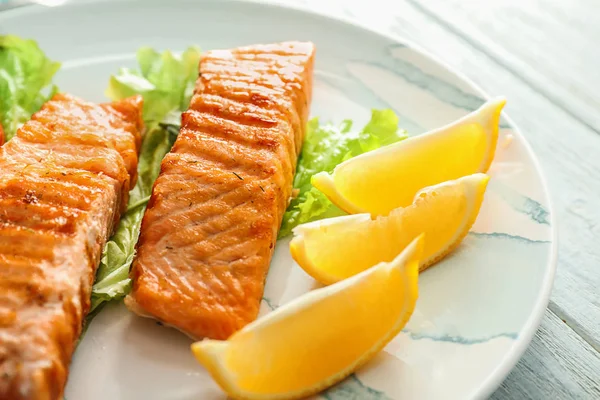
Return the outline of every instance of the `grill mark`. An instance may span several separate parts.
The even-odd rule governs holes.
[[[210,265],[227,265],[236,261],[242,261],[249,257],[259,255],[258,253],[250,254],[246,253],[241,257],[237,256],[233,257],[219,258],[222,254],[242,246],[251,247],[257,241],[262,240],[258,238],[252,238],[246,241],[235,240],[251,229],[250,227],[239,224],[232,224],[228,229],[227,233],[229,234],[237,230],[238,235],[227,235],[222,232],[214,232],[206,238],[205,242],[212,242],[221,240],[220,244],[222,245],[212,253],[207,255],[203,258],[204,262]],[[228,242],[227,240],[222,240],[222,238],[227,239],[227,236],[233,236],[235,237]],[[189,242],[189,246],[192,247],[196,246],[200,243]]]
[[[233,106],[243,110],[246,109],[251,110],[251,114],[264,115],[267,120],[272,120],[274,123],[289,122],[289,110],[282,111],[280,107],[270,107],[258,106],[250,94],[246,92],[228,93],[222,93],[216,90],[214,94],[208,91],[204,91],[193,96],[190,108],[192,109],[196,109],[196,104],[203,100],[210,102],[221,102],[224,110],[230,111]]]
[[[50,164],[25,164],[19,163],[12,165],[8,165],[5,174],[0,176],[0,185],[12,182],[16,179],[34,182],[60,182],[73,185],[91,190],[96,190],[101,191],[106,190],[107,185],[114,185],[117,181],[107,176],[94,174],[84,170],[63,168]]]
[[[201,113],[208,113],[237,123],[244,126],[266,128],[275,128],[282,122],[273,115],[269,115],[268,110],[261,109],[248,102],[244,103],[236,100],[230,100],[224,97],[217,95],[202,95],[193,96],[190,109]]]
[[[280,49],[266,52],[241,49],[234,52],[237,59],[244,60],[255,60],[264,61],[270,63],[274,63],[278,61],[288,64],[304,65],[305,60],[305,55],[301,51],[297,52],[290,49],[291,51]]]
[[[284,178],[291,175],[290,169],[283,165],[276,155],[271,152],[260,150],[254,150],[250,147],[245,151],[240,150],[237,144],[218,137],[212,137],[203,132],[195,132],[184,128],[180,134],[180,143],[176,142],[172,151],[163,162],[162,173],[168,173],[179,168],[195,177],[199,175],[204,176],[210,174],[228,177],[234,170],[245,179],[249,178],[258,179],[264,179],[277,175],[277,171],[281,171]],[[183,158],[187,161],[183,164],[179,162],[177,157]]]
[[[273,129],[268,129],[251,126],[245,126],[233,120],[190,109],[184,113],[182,129],[200,133],[204,133],[207,137],[214,138],[227,139],[223,143],[233,142],[238,145],[252,148],[257,147],[262,150],[271,150],[276,149],[281,144],[276,140],[280,135],[274,134]]]
[[[286,102],[290,100],[285,96],[290,92],[283,87],[284,82],[279,77],[279,81],[274,81],[270,82],[266,79],[256,79],[251,77],[237,76],[230,76],[226,78],[217,78],[211,79],[211,74],[203,74],[203,79],[207,79],[206,87],[210,89],[212,87],[224,87],[233,89],[244,90],[264,96],[272,100],[277,100],[281,102]]]
[[[245,299],[245,293],[241,292],[233,293],[227,289],[232,289],[220,277],[221,274],[214,273],[215,269],[219,269],[219,266],[210,263],[203,257],[201,258],[195,257],[195,248],[198,244],[191,243],[177,248],[177,251],[184,256],[180,257],[179,261],[184,263],[188,271],[192,271],[202,273],[202,279],[197,279],[193,281],[186,280],[186,275],[177,271],[173,272],[173,268],[160,268],[160,275],[156,275],[157,279],[166,278],[170,285],[181,294],[184,294],[189,300],[193,300],[198,291],[202,292],[202,296],[203,300],[208,302],[212,301],[221,303],[224,298],[229,299],[228,303],[229,309],[234,308],[238,305],[243,303]],[[232,226],[215,236],[227,236],[233,231],[240,228]],[[219,284],[219,290],[215,291],[213,285],[216,280]],[[220,267],[227,267],[230,263],[223,263]]]
[[[218,256],[226,252],[235,252],[238,247],[253,247],[256,239],[248,241],[240,242],[235,238],[243,236],[253,228],[233,223],[221,230],[217,230],[213,233],[200,240],[194,240],[186,242],[179,242],[173,244],[178,254],[187,255],[183,258],[193,257],[188,264],[190,270],[194,271],[198,270],[193,265],[213,266],[210,268],[199,268],[205,279],[207,271],[210,277],[217,279],[219,278],[209,272],[217,265],[228,266],[232,262],[239,261],[243,261],[249,257],[259,256],[257,254],[225,260],[218,259]],[[199,258],[197,247],[202,243],[216,243],[223,244],[222,237],[226,238],[234,236],[232,243],[227,243],[223,246],[215,249]],[[183,283],[188,297],[193,298],[193,292],[199,288],[185,279],[184,274],[179,274],[175,273],[171,274],[167,274],[169,279],[179,282],[179,284]],[[248,204],[247,200],[228,212],[224,215],[218,213],[211,216],[208,220],[196,225],[202,229],[213,220],[223,217],[224,220],[238,208]],[[245,297],[245,293],[239,293],[235,298],[236,303],[243,303]],[[165,236],[155,247],[161,249],[165,247],[163,242],[169,239]],[[211,285],[201,284],[200,288],[210,292]],[[220,298],[224,295],[216,293],[213,297]],[[201,283],[206,282],[206,279],[196,280]],[[173,288],[181,288],[177,283]],[[239,283],[235,279],[229,282]],[[238,234],[232,235],[233,232]],[[160,271],[164,271],[163,267]]]
[[[220,117],[236,122],[242,125],[246,122],[242,115],[265,115],[258,118],[265,119],[274,121],[274,125],[269,127],[258,124],[261,128],[272,128],[270,131],[280,140],[284,143],[288,151],[291,160],[296,160],[299,154],[300,144],[284,133],[290,130],[297,131],[303,129],[299,124],[299,120],[289,114],[289,110],[281,111],[280,107],[259,107],[253,102],[251,98],[243,98],[243,96],[235,96],[227,95],[228,97],[219,95],[201,94],[193,97],[191,109],[202,112],[203,102],[216,103],[222,103],[221,110],[214,110],[215,114],[219,113]],[[293,168],[295,171],[295,163],[293,163]]]
[[[48,143],[54,140],[59,141],[64,144],[90,145],[102,148],[115,148],[119,150],[129,149],[135,147],[122,137],[125,131],[116,130],[113,128],[106,128],[106,131],[99,131],[90,129],[88,124],[79,124],[68,121],[46,121],[40,118],[31,121],[30,123],[20,136],[21,137],[33,143]]]
[[[85,215],[78,210],[64,206],[56,206],[43,203],[31,203],[24,207],[24,203],[19,199],[6,199],[0,199],[0,223],[11,223],[15,225],[36,230],[47,231],[55,231],[60,233],[71,234],[75,232],[75,223]]]
[[[255,88],[266,92],[277,98],[281,101],[285,101],[289,98],[294,100],[300,105],[304,103],[304,95],[301,99],[297,99],[297,93],[302,94],[300,82],[300,78],[291,73],[290,76],[291,79],[287,79],[283,76],[276,76],[272,75],[268,76],[260,75],[258,77],[247,75],[240,73],[234,76],[231,76],[226,79],[214,79],[210,80],[212,76],[218,76],[218,72],[207,73],[203,72],[203,79],[209,80],[213,83],[217,83],[224,86],[242,87]]]
[[[247,81],[235,80],[231,78],[226,79],[217,79],[207,80],[204,84],[205,92],[224,95],[231,93],[238,93],[240,92],[248,94],[255,104],[262,106],[280,103],[292,103],[291,99],[284,98],[285,92],[279,88],[273,88],[262,85],[250,85]],[[230,96],[223,96],[228,98]]]
[[[45,123],[63,122],[75,130],[82,128],[87,129],[91,121],[97,128],[98,135],[105,135],[110,134],[110,131],[123,131],[120,133],[126,133],[122,139],[126,142],[130,142],[133,137],[137,147],[139,147],[139,139],[141,139],[140,129],[142,125],[140,110],[141,102],[136,100],[133,105],[130,99],[126,99],[116,103],[98,105],[84,104],[75,100],[74,96],[59,94],[53,98],[53,101],[45,104],[40,111],[33,116],[33,120],[38,120]],[[123,119],[124,114],[135,120],[135,124]]]
[[[221,96],[213,96],[208,100],[203,96],[197,94],[194,99],[188,116],[184,117],[184,128],[202,127],[203,124],[213,124],[217,126],[225,125],[228,140],[232,136],[237,143],[252,143],[264,148],[277,148],[282,142],[290,155],[294,160],[297,156],[294,139],[285,134],[292,126],[277,112],[262,109],[249,102],[245,103],[235,100],[231,100]],[[231,135],[230,132],[236,132],[246,126],[245,131],[256,132],[253,137],[246,135]],[[256,123],[257,119],[261,121],[267,120],[269,123]],[[214,130],[210,130],[211,134],[215,134]],[[255,110],[265,110],[260,112]]]
[[[178,232],[173,232],[170,234],[164,236],[157,242],[156,247],[161,248],[166,247],[165,242],[169,242],[172,235],[182,235],[188,232],[192,232],[195,228],[204,229],[209,224],[217,220],[222,219],[227,220],[227,218],[239,208],[246,206],[250,200],[245,198],[242,202],[238,202],[230,208],[224,213],[215,213],[199,221],[191,221],[185,228],[181,228]],[[214,233],[208,233],[208,236],[199,239],[193,239],[188,242],[182,242],[178,240],[176,244],[176,248],[186,248],[188,245],[200,242],[207,242],[214,238]],[[198,210],[208,207],[205,203],[200,203],[191,210],[186,210],[186,212],[179,215],[188,214],[193,214]],[[230,225],[225,229],[229,230]]]
[[[29,142],[34,143],[51,144],[55,142],[59,142],[64,145],[90,145],[96,147],[110,149],[115,149],[121,156],[131,176],[136,176],[137,158],[137,149],[134,144],[130,140],[126,140],[126,136],[132,136],[125,131],[115,130],[101,131],[91,130],[88,124],[80,126],[74,126],[73,124],[58,122],[51,122],[46,126],[38,119],[30,121],[26,126],[26,129],[22,129],[19,134],[20,137]]]
[[[250,61],[263,62],[269,65],[274,65],[281,67],[291,64],[303,67],[306,60],[302,53],[293,53],[277,52],[271,54],[267,53],[241,50],[237,50],[230,53],[236,61]],[[227,58],[215,57],[216,52],[211,52],[205,58],[210,61],[219,60],[228,61],[232,58]]]
[[[168,219],[172,220],[184,215],[193,213],[200,209],[216,202],[224,201],[225,197],[236,197],[238,191],[244,192],[243,184],[239,184],[240,186],[235,187],[231,190],[225,191],[220,191],[215,195],[203,201],[199,201],[191,206],[194,208],[178,209],[174,212],[161,214],[159,218],[155,219],[151,219],[154,213],[150,214],[148,218],[148,229],[151,230],[154,225],[162,225],[163,222]],[[201,225],[203,221],[195,221],[195,225]],[[169,178],[173,178],[171,175]]]
[[[275,73],[283,69],[290,73],[279,76],[283,79],[291,77],[301,80],[304,72],[303,67],[299,64],[285,62],[283,59],[278,59],[279,62],[268,61],[254,58],[248,58],[243,55],[236,54],[234,60],[228,60],[208,57],[208,62],[203,65],[203,75],[205,70],[211,71],[217,71],[225,69],[249,76],[256,76]],[[243,64],[243,68],[238,66]]]
[[[249,161],[245,158],[241,159],[238,157],[233,158],[231,152],[227,153],[223,152],[219,158],[214,157],[212,158],[200,157],[188,151],[176,153],[169,153],[164,160],[164,173],[170,175],[181,176],[181,182],[195,182],[197,176],[202,175],[208,171],[215,172],[218,176],[229,177],[233,170],[245,180],[261,179],[264,175],[264,171],[255,165],[247,165]]]
[[[228,256],[226,259],[222,259],[217,256],[222,255],[225,253],[234,253],[239,252],[240,248],[250,247],[254,247],[255,243],[261,240],[255,238],[247,241],[242,242],[238,241],[230,244],[222,248],[220,252],[211,257],[210,261],[211,265],[217,265],[225,263],[230,264],[234,262],[242,262],[248,258],[256,256],[262,258],[266,255],[258,253],[249,255],[245,255],[242,257],[236,257],[232,259]]]
[[[62,242],[64,236],[54,233],[50,233],[40,234],[40,232],[34,230],[30,230],[12,225],[6,224],[0,224],[0,253],[7,254],[15,254],[17,253],[30,258],[32,260],[52,260],[54,256],[53,247]]]
[[[43,275],[43,269],[41,265],[42,264],[32,263],[30,258],[19,254],[15,255],[7,254],[0,254],[0,262],[2,262],[3,267],[0,271],[0,286],[7,284],[13,285],[14,282],[20,281],[26,284],[31,284],[31,282],[35,281],[36,277]],[[8,293],[6,290],[4,293]]]
[[[250,103],[256,106],[270,110],[276,110],[284,121],[290,124],[294,132],[304,132],[304,127],[300,120],[300,116],[295,112],[294,103],[291,99],[284,99],[279,96],[270,97],[261,90],[252,90],[245,85],[239,85],[238,89],[221,84],[218,80],[210,81],[210,84],[204,82],[203,78],[201,77],[204,86],[203,93],[219,95],[226,99],[246,103]],[[298,154],[302,143],[301,136],[295,141],[296,147],[296,154]],[[258,88],[253,85],[252,89]],[[297,136],[303,135],[293,135]]]
[[[93,203],[103,193],[99,190],[96,190],[64,182],[59,182],[55,181],[51,182],[42,181],[32,182],[31,180],[20,186],[18,182],[12,182],[0,187],[0,200],[5,199],[21,199],[22,202],[27,204],[36,203],[42,203],[55,206],[64,206],[76,209],[82,211],[89,211]]]
[[[45,163],[51,160],[53,164],[72,170],[87,171],[96,174],[104,174],[118,181],[122,181],[127,178],[127,170],[123,160],[116,149],[101,148],[83,144],[67,146],[58,146],[54,143],[39,143],[31,142],[16,136],[12,141],[12,145],[10,149],[6,150],[5,155],[18,162],[29,163]]]
[[[242,197],[241,201],[231,202],[224,201],[229,208],[223,212],[219,209],[211,215],[199,221],[194,221],[190,223],[184,228],[174,232],[175,235],[182,234],[189,228],[201,227],[208,236],[201,239],[208,242],[219,230],[226,229],[226,227],[219,227],[212,229],[216,232],[210,232],[208,225],[218,220],[225,221],[229,221],[231,217],[235,214],[237,210],[246,206],[252,209],[254,208],[253,204],[261,203],[273,207],[275,200],[269,201],[267,195],[263,201],[255,198],[256,188],[260,183],[254,184],[254,193],[248,193],[246,197]],[[216,198],[206,201],[200,203],[192,209],[185,210],[188,214],[192,214],[204,209],[210,209],[215,201],[223,200],[226,195],[230,195],[235,199],[240,197],[230,191]],[[187,246],[186,242],[177,241],[174,245],[178,246]],[[227,228],[232,224],[238,224],[239,220],[228,222]],[[169,240],[166,234],[162,239]],[[200,212],[200,214],[208,214],[208,212]],[[192,242],[199,242],[195,238]],[[265,208],[265,212],[270,209]],[[163,221],[159,221],[155,223],[160,223]]]
[[[292,69],[285,67],[285,73],[276,75],[272,73],[273,69],[269,71],[268,69],[261,73],[252,69],[244,62],[235,67],[214,66],[207,64],[204,69],[202,75],[203,80],[210,81],[212,85],[218,84],[224,86],[241,87],[246,87],[253,91],[262,89],[261,94],[265,91],[275,97],[280,101],[287,101],[291,100],[300,111],[307,102],[307,94],[302,87],[302,76]],[[226,79],[222,78],[222,68],[228,68],[232,74],[228,75]]]

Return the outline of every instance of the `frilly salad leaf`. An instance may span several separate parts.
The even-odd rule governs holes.
[[[38,111],[45,102],[56,93],[57,87],[51,84],[54,75],[60,67],[60,63],[50,60],[38,46],[35,41],[23,39],[12,35],[0,36],[0,135],[4,130],[4,139],[8,140],[12,138],[19,127],[29,120],[32,114]]]
[[[279,238],[289,235],[294,227],[303,223],[344,214],[341,210],[332,204],[325,195],[312,186],[310,182],[312,176],[322,171],[332,172],[337,165],[346,160],[361,154],[404,139],[408,137],[405,131],[398,129],[398,118],[392,110],[372,110],[371,119],[363,129],[357,132],[352,130],[352,121],[344,120],[338,127],[330,123],[321,125],[318,118],[311,119],[307,126],[306,136],[301,155],[299,159],[294,185],[297,195],[290,203],[285,213],[280,231]]]
[[[111,77],[106,95],[114,101],[140,93],[144,99],[144,108],[143,112],[146,128],[138,163],[138,181],[135,187],[131,190],[128,208],[104,250],[92,293],[91,318],[97,313],[105,302],[124,297],[130,290],[129,270],[135,254],[135,248],[143,215],[155,181],[160,171],[160,163],[172,146],[179,131],[180,115],[189,105],[197,75],[200,53],[199,48],[191,47],[178,56],[168,51],[160,53],[150,48],[142,48],[137,52],[138,70],[123,68],[115,75]]]

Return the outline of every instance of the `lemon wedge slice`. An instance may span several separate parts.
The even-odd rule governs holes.
[[[370,213],[376,215],[386,215],[393,209],[410,205],[415,193],[425,187],[479,172],[485,173],[493,160],[498,139],[499,122],[500,114],[506,102],[504,98],[497,98],[487,102],[474,112],[446,126],[361,155],[348,160],[338,165],[331,175],[325,172],[312,176],[312,184],[329,198],[337,206],[348,213]]]
[[[330,286],[315,290],[302,296],[248,325],[225,341],[205,340],[192,344],[192,351],[199,362],[206,367],[216,381],[228,395],[235,399],[265,400],[302,398],[318,392],[342,380],[382,349],[405,326],[413,312],[418,294],[418,267],[424,243],[423,235],[419,235],[397,258],[388,263],[381,263],[351,278]]]
[[[293,231],[295,236],[290,243],[291,254],[298,264],[310,275],[323,284],[332,284],[361,272],[379,262],[392,260],[417,236],[423,232],[427,238],[420,267],[421,271],[442,258],[458,246],[475,221],[480,209],[489,178],[486,174],[479,173],[423,189],[416,196],[411,206],[394,210],[387,216],[382,216],[372,219],[370,214],[358,214],[317,221],[297,226]]]

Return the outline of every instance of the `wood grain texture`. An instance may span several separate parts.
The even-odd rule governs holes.
[[[600,15],[597,11],[598,4],[589,0],[558,1],[554,0],[506,0],[491,2],[472,0],[408,0],[414,5],[437,19],[450,30],[466,38],[470,43],[493,57],[499,63],[557,104],[598,131],[600,127],[600,92],[596,89],[600,83],[600,71],[597,67],[599,61],[598,54],[595,50],[600,33]]]
[[[491,396],[491,400],[518,399],[595,399],[600,398],[600,383],[598,379],[600,368],[600,355],[586,342],[576,335],[557,317],[548,310],[535,338],[516,368],[511,373],[496,392]]]
[[[458,7],[459,1],[428,0],[423,3],[407,0],[394,2],[393,8],[382,0],[341,2],[335,1],[301,0],[302,5],[326,14],[340,15],[381,31],[409,39],[465,74],[491,95],[505,95],[508,99],[507,112],[521,129],[540,159],[547,178],[559,223],[559,266],[548,312],[531,346],[502,387],[493,395],[492,399],[580,399],[597,398],[600,367],[596,351],[600,349],[600,256],[600,210],[596,207],[600,200],[600,137],[596,131],[598,122],[590,98],[578,97],[581,91],[572,87],[580,87],[592,92],[598,86],[590,83],[577,85],[573,82],[593,75],[591,71],[561,67],[561,60],[569,49],[565,49],[553,56],[551,47],[544,47],[546,60],[544,68],[534,63],[535,55],[522,56],[497,45],[503,38],[484,36],[478,32],[483,30],[490,35],[495,31],[487,26],[498,23],[490,13],[487,20],[482,16],[477,27],[464,16],[470,14],[468,4]],[[528,23],[517,23],[507,16],[503,26],[493,28],[512,36],[513,44],[526,53],[541,45],[528,36],[533,34],[525,29]],[[506,3],[468,2],[479,8],[499,6]],[[556,37],[551,28],[546,27],[538,41],[544,42],[544,37]],[[517,3],[526,9],[531,4],[536,0],[524,0]],[[567,26],[570,18],[565,18],[563,29],[573,29]],[[558,78],[568,73],[579,77]],[[453,13],[464,12],[460,20]],[[489,51],[488,44],[494,44],[495,51]]]

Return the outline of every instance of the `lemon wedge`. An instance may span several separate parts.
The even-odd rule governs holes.
[[[382,216],[372,219],[370,214],[358,214],[317,221],[297,226],[293,231],[295,236],[290,243],[290,251],[294,259],[307,273],[320,282],[327,285],[340,281],[363,271],[376,263],[393,260],[418,234],[425,233],[427,238],[420,267],[421,271],[442,258],[458,246],[475,221],[480,209],[489,178],[486,174],[478,173],[423,189],[415,197],[411,206],[394,210],[387,216]]]
[[[413,312],[418,294],[418,266],[424,244],[423,235],[419,235],[405,250],[389,263],[381,263],[351,278],[330,286],[315,290],[302,296],[248,325],[225,341],[205,340],[192,344],[192,351],[199,362],[206,367],[216,381],[228,395],[235,399],[268,400],[302,398],[318,392],[342,380],[377,353],[405,326]]]
[[[361,155],[348,160],[338,165],[331,175],[325,172],[312,176],[312,184],[329,198],[337,206],[348,213],[370,213],[376,215],[386,215],[393,209],[410,205],[415,193],[425,187],[479,172],[485,173],[493,160],[498,139],[499,122],[500,114],[506,102],[504,98],[497,98],[487,102],[474,112],[446,126]]]

